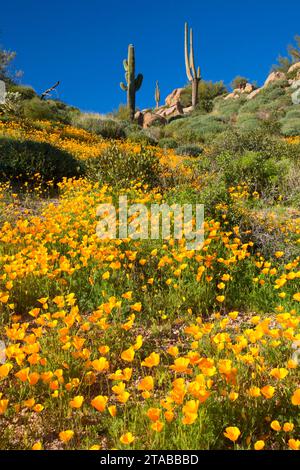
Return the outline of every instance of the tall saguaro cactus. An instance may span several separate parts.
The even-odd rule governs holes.
[[[156,109],[159,108],[160,97],[161,97],[160,93],[159,82],[157,81],[156,80],[155,96],[156,105]]]
[[[140,89],[143,81],[143,75],[139,74],[135,78],[135,54],[134,47],[131,43],[128,47],[128,58],[124,59],[123,63],[125,71],[125,78],[127,85],[122,82],[120,84],[122,90],[127,92],[127,104],[130,114],[130,118],[133,122],[134,118],[135,112],[136,92]]]
[[[188,25],[189,24],[185,23],[185,48],[184,46],[185,52],[185,58],[186,72],[188,79],[191,83],[192,87],[192,105],[194,109],[198,102],[198,88],[200,80],[201,80],[200,67],[196,70],[194,56],[193,35],[193,31],[191,27],[190,32],[190,44],[188,42]],[[189,45],[191,50],[189,52]]]

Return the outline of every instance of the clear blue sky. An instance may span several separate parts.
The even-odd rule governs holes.
[[[155,80],[159,79],[163,99],[173,89],[186,84],[183,50],[183,33],[184,21],[188,20],[194,31],[196,63],[201,66],[203,79],[217,81],[223,79],[227,85],[238,73],[262,84],[279,53],[285,54],[287,44],[291,43],[295,34],[300,34],[300,0],[281,2],[274,0],[215,0],[211,1],[193,0],[129,0],[51,0],[47,1],[27,0],[6,1],[0,8],[0,42],[3,47],[17,52],[15,67],[24,71],[22,83],[32,85],[39,93],[59,79],[61,83],[59,90],[59,98],[84,110],[105,113],[117,108],[119,104],[126,101],[125,93],[119,88],[119,82],[125,78],[122,61],[127,54],[127,45],[132,42],[136,48],[136,71],[144,74],[144,83],[137,96],[137,105],[141,108],[153,106]]]

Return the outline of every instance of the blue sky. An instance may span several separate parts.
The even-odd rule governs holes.
[[[60,79],[59,98],[84,110],[105,113],[117,108],[119,104],[126,101],[126,95],[118,85],[124,78],[122,60],[126,57],[128,43],[134,43],[136,50],[136,72],[144,73],[144,83],[137,96],[137,105],[141,108],[153,106],[155,81],[159,80],[163,99],[172,90],[185,84],[186,80],[183,51],[183,34],[184,20],[188,21],[194,30],[196,64],[201,66],[203,79],[216,81],[223,79],[227,85],[238,73],[262,84],[278,54],[285,54],[287,44],[292,42],[295,34],[300,34],[300,0],[290,0],[284,3],[274,0],[253,0],[245,2],[238,0],[215,0],[211,1],[193,0],[153,0],[147,1],[103,0],[52,0],[48,2],[33,0],[14,0],[1,5],[0,15],[0,42],[3,48],[17,51],[15,67],[24,71],[22,82],[33,86],[37,92],[41,92],[56,81]]]

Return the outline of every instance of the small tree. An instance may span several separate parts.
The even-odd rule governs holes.
[[[245,88],[249,80],[247,78],[240,76],[235,77],[231,83],[232,90],[233,89],[241,89],[241,90]]]
[[[282,72],[287,73],[290,67],[295,63],[300,61],[300,36],[296,35],[294,39],[295,39],[296,45],[289,45],[288,48],[288,56],[286,57],[280,55],[277,60],[277,64],[273,65],[272,67],[272,71],[278,71]]]
[[[7,51],[0,48],[0,80],[2,80],[9,83],[13,83],[9,76],[9,72],[8,71],[9,65],[14,58],[15,58],[16,54],[15,52]]]

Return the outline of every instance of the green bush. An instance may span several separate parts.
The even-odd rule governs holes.
[[[233,155],[241,155],[249,151],[256,152],[260,152],[264,158],[271,158],[273,157],[278,159],[285,157],[295,158],[297,154],[296,146],[290,145],[278,137],[267,134],[263,128],[254,131],[246,132],[231,129],[217,136],[212,143],[212,155],[218,155],[223,152],[227,152]]]
[[[9,92],[18,93],[21,95],[21,99],[26,100],[34,98],[36,96],[36,92],[35,91],[32,87],[26,86],[17,85],[13,85],[8,88],[8,90]]]
[[[160,164],[158,159],[154,152],[143,147],[139,153],[121,150],[117,145],[110,145],[98,158],[94,157],[85,161],[87,172],[87,176],[94,180],[99,181],[103,184],[107,183],[119,187],[130,187],[134,181],[139,181],[148,184],[152,187],[157,185],[160,171]]]
[[[162,148],[167,149],[174,149],[178,147],[178,144],[176,140],[175,139],[164,137],[166,138],[163,138],[158,141],[158,145]]]
[[[101,136],[106,139],[122,139],[126,137],[125,128],[126,124],[110,119],[101,119],[100,115],[94,114],[84,114],[77,117],[73,122],[73,124],[89,132],[94,133]]]
[[[64,123],[70,123],[71,119],[71,114],[75,108],[69,107],[64,103],[60,101],[56,100],[42,100],[36,96],[31,99],[27,99],[23,101],[23,115],[26,119],[31,120],[43,120],[58,121]]]
[[[196,157],[200,156],[203,152],[203,148],[197,145],[181,145],[183,146],[179,146],[176,150],[176,154],[182,156],[189,156]]]
[[[281,131],[283,135],[288,136],[296,136],[300,135],[300,118],[292,118],[290,119],[286,118],[281,120],[282,128],[281,126]]]
[[[63,177],[77,177],[84,173],[84,167],[82,163],[78,161],[71,155],[65,151],[59,149],[47,143],[42,143],[28,140],[24,141],[19,141],[8,138],[0,138],[0,174],[2,180],[9,180],[13,182],[19,182],[32,181],[38,172],[43,182],[52,180],[55,182],[61,181]]]
[[[208,112],[212,111],[213,107],[213,100],[217,97],[227,92],[227,90],[223,82],[218,82],[214,83],[210,81],[200,81],[198,89],[198,95],[199,103],[197,109],[201,111]],[[181,96],[180,101],[183,107],[187,107],[191,106],[192,102],[192,98],[191,85],[188,85],[185,89]]]
[[[128,132],[127,135],[127,139],[131,142],[140,144],[145,145],[150,145],[154,146],[157,145],[157,140],[153,137],[142,130],[134,132]]]
[[[245,182],[249,185],[252,191],[264,192],[268,188],[273,188],[278,186],[280,180],[284,175],[288,173],[290,163],[288,159],[279,160],[273,157],[267,158],[261,153],[251,151],[247,151],[242,155],[233,155],[227,152],[219,155],[216,160],[218,170],[223,176],[227,186],[233,186]]]

